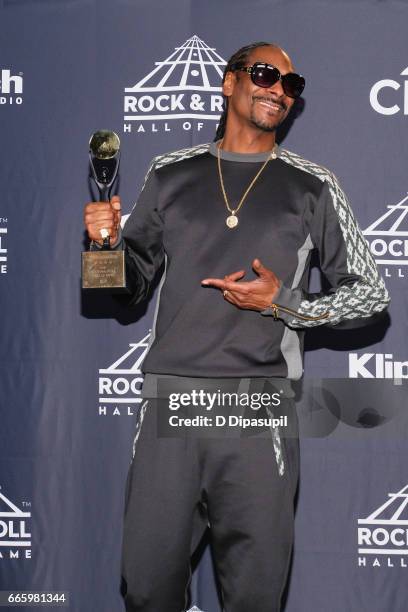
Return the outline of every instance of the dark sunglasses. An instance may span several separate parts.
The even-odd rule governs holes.
[[[281,81],[283,90],[286,95],[292,98],[298,98],[302,93],[305,86],[305,80],[303,76],[295,73],[288,73],[282,76],[277,67],[270,64],[262,62],[257,62],[250,66],[246,67],[239,64],[233,64],[231,67],[231,72],[238,71],[243,71],[250,74],[252,82],[259,87],[267,88],[272,86],[280,80]]]

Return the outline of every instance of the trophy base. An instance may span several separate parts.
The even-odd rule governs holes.
[[[82,253],[82,290],[94,290],[112,293],[131,293],[126,286],[125,259],[125,255],[124,251],[90,251]]]

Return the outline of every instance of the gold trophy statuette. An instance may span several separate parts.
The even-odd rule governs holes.
[[[82,290],[104,290],[111,293],[128,293],[126,286],[125,263],[125,255],[123,250],[110,250],[110,238],[107,231],[101,230],[103,241],[102,249],[82,253]],[[89,157],[92,174],[99,191],[101,202],[110,202],[110,191],[118,173],[120,154],[120,139],[114,131],[100,130],[91,135],[89,146]]]

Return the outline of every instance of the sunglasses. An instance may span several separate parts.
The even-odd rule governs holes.
[[[276,67],[270,64],[262,62],[256,62],[251,66],[245,67],[240,64],[233,64],[231,67],[231,72],[240,71],[247,72],[250,76],[253,83],[257,86],[264,88],[270,87],[279,81],[281,81],[283,90],[286,95],[292,98],[298,98],[302,93],[305,86],[305,80],[303,76],[295,73],[288,73],[283,76]]]

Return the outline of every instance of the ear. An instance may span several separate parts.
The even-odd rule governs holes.
[[[223,94],[224,96],[229,97],[232,95],[235,86],[236,80],[236,73],[231,72],[227,72],[222,88]]]

